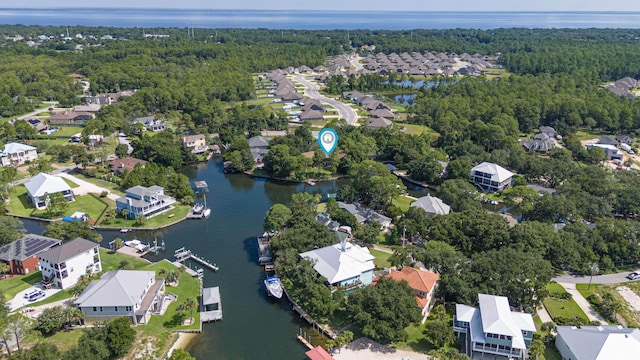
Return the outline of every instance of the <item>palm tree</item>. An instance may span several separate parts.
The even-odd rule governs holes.
[[[529,350],[529,355],[537,360],[538,360],[539,356],[544,355],[545,349],[545,344],[540,339],[536,339],[531,342],[531,344]]]
[[[4,263],[0,263],[0,272],[1,274],[5,274],[10,271],[10,266],[8,264]]]
[[[65,307],[63,310],[63,315],[65,322],[66,326],[71,326],[72,323],[82,323],[85,314],[80,309],[72,307]]]
[[[178,273],[177,271],[172,269],[172,270],[167,271],[165,275],[165,278],[167,282],[173,284],[177,284],[179,277]]]
[[[588,288],[589,290],[591,285],[593,275],[598,273],[600,269],[599,270],[599,266],[597,262],[590,262],[589,265],[590,274],[590,278]]]
[[[122,209],[121,212],[121,214],[125,220],[125,226],[126,228],[129,213],[130,212],[126,209]]]
[[[190,316],[190,320],[193,321],[193,317],[192,315],[194,310],[196,310],[198,306],[198,300],[195,298],[187,298],[184,303],[183,302],[185,312],[189,310]]]
[[[121,238],[117,237],[114,240],[114,244],[115,250],[117,250],[123,246],[124,246],[124,242]]]

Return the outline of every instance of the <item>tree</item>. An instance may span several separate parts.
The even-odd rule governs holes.
[[[280,231],[284,229],[288,223],[291,218],[292,211],[283,204],[275,204],[268,210],[266,215],[264,219],[263,227],[265,231]]]
[[[67,200],[61,192],[57,192],[48,195],[48,204],[47,208],[50,217],[62,214],[67,209],[69,205]]]
[[[451,326],[451,321],[445,310],[444,306],[440,304],[434,307],[429,314],[425,328],[425,334],[429,340],[436,348],[440,348],[451,345],[455,343],[456,337]]]
[[[6,244],[14,241],[21,237],[26,231],[21,220],[13,217],[0,215],[0,244]]]
[[[102,236],[98,232],[91,228],[88,222],[75,221],[71,222],[54,222],[49,224],[43,232],[44,236],[52,237],[66,241],[79,237],[98,242],[102,240]]]
[[[349,295],[348,308],[355,321],[359,321],[363,326],[363,334],[375,340],[390,341],[404,340],[408,336],[404,329],[409,325],[420,321],[420,310],[416,305],[414,292],[406,282],[398,282],[383,276],[375,286],[370,286],[358,289]]]
[[[508,208],[515,213],[519,214],[523,214],[532,210],[535,202],[539,196],[537,192],[533,189],[527,186],[515,186],[505,191],[504,190],[505,202]]]
[[[271,176],[278,178],[288,178],[293,171],[299,166],[298,159],[296,156],[292,156],[289,148],[290,147],[284,144],[281,144],[270,147],[269,152],[265,155],[263,160],[265,171]]]
[[[127,156],[128,154],[128,145],[124,144],[118,144],[116,147],[115,151],[115,155],[119,158],[123,158]]]
[[[316,208],[321,198],[321,194],[314,195],[307,193],[297,193],[292,195],[291,202],[291,216],[290,221],[293,226],[300,224],[307,224],[315,222]]]
[[[438,360],[466,360],[469,358],[464,354],[459,352],[456,348],[450,347],[447,347],[439,349],[430,351],[428,354]]]
[[[127,317],[120,317],[110,321],[106,327],[106,342],[110,352],[118,358],[127,353],[130,349],[135,338],[136,332],[131,325],[131,320]]]
[[[30,338],[35,337],[33,332],[35,325],[34,321],[20,313],[13,313],[7,317],[6,329],[9,330],[13,337],[16,342],[16,346],[20,351],[21,347],[21,343]]]
[[[174,349],[171,355],[168,359],[169,360],[195,360],[195,358],[191,356],[188,352],[182,349]]]
[[[120,237],[116,237],[114,240],[114,246],[115,250],[117,250],[123,246],[124,246],[124,242]]]
[[[600,271],[599,266],[597,262],[590,262],[589,265],[590,281],[589,279],[588,289],[590,289],[591,284],[593,275],[598,273]]]
[[[37,319],[35,328],[40,331],[44,335],[50,335],[55,333],[63,329],[65,322],[64,310],[62,306],[54,306],[56,307],[44,309],[41,315]]]
[[[334,341],[336,345],[339,349],[345,346],[353,341],[354,336],[353,332],[349,331],[350,330],[346,330],[337,335],[339,336],[337,336]]]
[[[365,244],[374,244],[377,240],[377,239],[380,234],[381,225],[376,220],[371,223],[365,223],[360,226],[356,230],[354,234],[355,238],[361,241]]]
[[[543,341],[539,339],[534,339],[531,343],[529,350],[529,355],[537,360],[540,356],[544,355],[545,349],[545,345]]]
[[[187,298],[184,302],[179,305],[176,311],[184,321],[184,317],[185,318],[187,314],[189,314],[189,318],[192,322],[193,319],[192,316],[193,311],[198,308],[198,303],[197,299],[193,298]]]
[[[64,307],[62,315],[63,315],[65,326],[70,327],[75,323],[80,324],[82,323],[84,319],[85,313],[79,309],[74,307]]]
[[[55,344],[44,342],[40,342],[35,345],[29,349],[23,349],[15,353],[11,358],[17,360],[60,360],[61,354],[59,350]]]

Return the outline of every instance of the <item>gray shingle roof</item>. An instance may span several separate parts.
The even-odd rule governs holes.
[[[62,244],[62,245],[54,247],[47,251],[39,255],[40,258],[45,259],[49,261],[54,264],[58,264],[76,256],[77,255],[94,248],[99,246],[97,243],[78,237],[74,239]]]
[[[414,207],[424,210],[427,214],[442,215],[446,215],[450,213],[450,206],[446,204],[439,198],[428,195],[423,197],[419,198],[409,206]]]
[[[212,305],[218,303],[220,303],[220,296],[219,287],[210,287],[208,288],[203,288],[202,303],[204,305]]]
[[[28,234],[13,242],[0,247],[0,260],[8,261],[15,260],[22,261],[47,250],[56,245],[60,245],[63,241],[56,239],[34,234]]]

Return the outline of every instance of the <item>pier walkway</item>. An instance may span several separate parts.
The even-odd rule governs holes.
[[[196,262],[212,271],[219,271],[219,267],[217,265],[210,262],[192,253],[191,250],[186,249],[184,248],[177,249],[174,254],[177,262],[182,263],[187,260],[191,260]]]

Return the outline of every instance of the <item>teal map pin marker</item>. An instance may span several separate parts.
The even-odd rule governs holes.
[[[330,128],[323,128],[318,135],[318,143],[321,149],[326,155],[330,155],[335,149],[337,145],[338,141],[338,135],[334,129]]]

